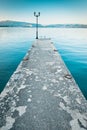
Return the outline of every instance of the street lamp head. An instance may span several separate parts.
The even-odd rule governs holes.
[[[34,13],[34,16],[38,17],[39,15],[40,17],[40,13],[39,11],[37,15],[35,11]]]
[[[36,16],[36,12],[34,12],[34,16]]]
[[[40,16],[40,12],[38,12],[38,16]]]

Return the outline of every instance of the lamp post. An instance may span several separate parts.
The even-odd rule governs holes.
[[[37,15],[35,11],[34,13],[35,18],[36,16],[36,39],[38,39],[38,17],[40,16],[40,12],[39,11]]]

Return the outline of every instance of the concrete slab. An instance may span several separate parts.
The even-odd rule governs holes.
[[[52,43],[50,39],[38,39],[40,40],[36,40],[31,49],[24,58],[23,60],[18,67],[7,84],[3,92],[1,93],[0,98],[0,130],[87,130],[87,102],[81,92],[78,86],[75,82],[72,76],[67,68],[64,63],[56,49]]]

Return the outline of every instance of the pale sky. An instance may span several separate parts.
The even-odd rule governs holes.
[[[23,21],[35,23],[35,18],[33,14],[34,11],[39,12],[41,12],[41,16],[39,18],[39,23],[44,24],[60,24],[64,23],[71,24],[87,24],[87,0],[42,0],[44,1],[38,0],[0,0],[0,21],[5,20]]]

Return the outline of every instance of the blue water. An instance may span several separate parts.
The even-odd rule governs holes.
[[[24,34],[24,30],[22,28],[16,29],[18,28],[0,28],[0,93],[3,90],[10,77],[16,69],[20,62],[23,58],[28,50],[31,48],[32,40],[28,35],[29,35],[27,31],[27,29],[25,33]],[[27,36],[26,34],[27,32]]]
[[[39,29],[39,37],[45,37],[43,36],[51,37],[54,44],[60,53],[65,63],[74,77],[80,88],[82,92],[86,98],[87,100],[87,29],[60,29],[56,28],[52,29],[45,29],[41,28],[43,29]],[[17,67],[18,65],[25,55],[28,49],[30,49],[35,36],[35,29],[21,28],[0,28],[0,91],[2,91],[10,77]]]
[[[67,29],[61,34],[65,34],[58,40],[58,38],[55,43],[55,45],[62,57],[64,61],[74,78],[75,78],[76,82],[79,86],[82,92],[86,98],[87,100],[87,38],[86,33],[87,35],[87,30],[85,29],[71,29],[73,30],[68,29],[67,31]]]

